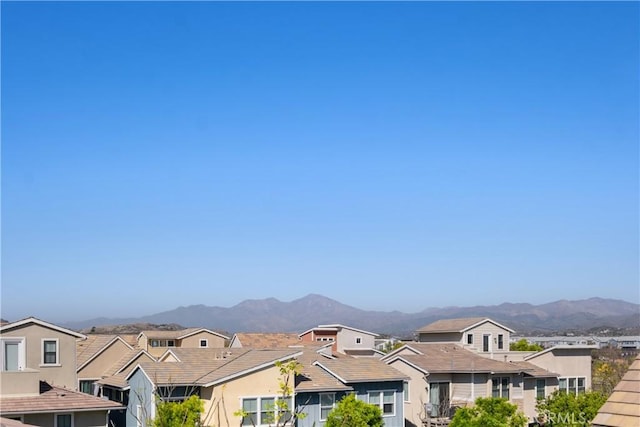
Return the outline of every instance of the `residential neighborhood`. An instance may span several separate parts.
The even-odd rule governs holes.
[[[115,335],[81,334],[33,317],[1,326],[2,370],[0,377],[0,416],[15,423],[45,427],[146,427],[155,419],[158,402],[178,402],[196,396],[203,401],[202,426],[268,426],[278,414],[273,403],[283,398],[287,401],[288,425],[300,427],[323,426],[329,414],[345,395],[354,394],[356,398],[380,408],[385,427],[446,425],[458,409],[472,406],[478,397],[502,398],[518,407],[532,425],[536,419],[536,402],[557,390],[578,395],[592,389],[591,354],[596,346],[588,344],[561,344],[538,351],[510,351],[509,346],[514,330],[488,318],[441,319],[416,330],[416,340],[397,343],[395,349],[386,353],[375,348],[378,334],[341,324],[324,324],[298,333],[235,333],[231,338],[204,328],[190,328],[174,331],[143,331],[136,335]],[[300,367],[287,373],[282,367],[291,362]]]

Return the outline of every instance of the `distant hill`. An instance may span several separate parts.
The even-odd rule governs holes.
[[[370,311],[355,308],[318,294],[311,294],[289,302],[283,302],[274,298],[246,300],[230,308],[201,305],[193,305],[137,318],[100,318],[63,324],[70,329],[85,330],[106,325],[120,325],[144,323],[159,325],[177,324],[186,327],[205,327],[211,329],[233,332],[301,332],[319,324],[339,323],[378,333],[409,337],[420,327],[439,319],[450,318],[487,316],[523,334],[550,334],[565,331],[584,331],[602,328],[610,328],[625,334],[638,334],[640,330],[640,305],[620,300],[597,298],[573,301],[563,300],[540,305],[506,303],[490,306],[430,308],[417,313]]]

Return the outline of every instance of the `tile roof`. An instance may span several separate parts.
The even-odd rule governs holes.
[[[513,363],[494,360],[478,355],[455,344],[431,343],[413,343],[406,345],[422,354],[408,354],[396,353],[396,355],[388,359],[390,361],[400,358],[429,373],[455,373],[478,372],[515,373],[523,371],[523,367],[518,366]]]
[[[489,319],[485,317],[475,317],[473,318],[467,318],[445,319],[439,320],[431,323],[418,329],[417,332],[445,333],[448,332],[461,332],[473,325]]]
[[[242,347],[263,348],[281,348],[302,343],[297,333],[236,333],[235,337],[240,343]]]
[[[1,415],[18,414],[58,412],[64,411],[69,412],[95,410],[125,409],[121,404],[100,398],[91,395],[53,386],[41,382],[41,393],[35,396],[13,397],[4,397],[0,398],[0,411]]]
[[[636,358],[603,406],[601,407],[592,424],[595,427],[636,427],[640,425],[640,354]]]
[[[82,339],[86,338],[86,336],[75,331],[65,328],[56,325],[33,317],[29,317],[18,321],[2,324],[0,327],[0,332],[2,332],[21,327],[25,325],[32,324],[36,324],[40,326],[54,330],[69,335]]]
[[[111,376],[116,374],[136,359],[142,354],[146,355],[146,358],[156,360],[150,354],[140,349],[135,348],[124,353],[120,359],[111,366],[108,370],[103,373],[105,377]]]
[[[76,363],[78,367],[82,366],[93,357],[97,355],[101,351],[110,343],[118,338],[118,335],[99,335],[87,335],[87,340],[76,341]]]
[[[206,386],[225,381],[236,376],[271,365],[277,361],[295,357],[301,351],[297,349],[276,350],[266,349],[234,349],[240,351],[231,351],[227,348],[223,349],[206,348],[190,349],[176,349],[171,350],[180,361],[174,362],[141,363],[140,366],[149,378],[157,385],[199,385]],[[225,350],[223,354],[220,350]]]
[[[301,374],[296,376],[296,380],[295,389],[296,393],[307,392],[338,391],[351,391],[353,388],[341,382],[322,368],[314,364],[314,362],[328,360],[328,358],[312,350],[305,350],[303,354],[296,359],[302,364],[302,369]]]
[[[0,427],[29,427],[33,425],[22,423],[23,422],[17,420],[0,417]]]
[[[531,377],[542,378],[559,377],[559,374],[551,372],[536,365],[532,363],[523,361],[515,361],[509,362],[522,370],[526,374]]]
[[[375,358],[343,358],[341,359],[332,359],[318,360],[315,364],[321,367],[346,384],[360,383],[365,382],[400,381],[409,378],[391,366]]]
[[[163,330],[153,330],[141,331],[140,334],[144,334],[148,339],[181,339],[193,334],[200,332],[208,332],[221,337],[228,340],[228,337],[220,333],[204,328],[185,328],[187,329],[169,331]]]

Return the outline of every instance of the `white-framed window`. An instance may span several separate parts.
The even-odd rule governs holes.
[[[357,344],[361,344],[362,342],[362,338],[360,337],[356,337],[355,339],[355,343]]]
[[[150,340],[150,343],[151,347],[160,347],[160,340],[159,340],[154,339]]]
[[[536,379],[536,399],[544,399],[546,396],[546,379],[542,378],[543,379]]]
[[[585,387],[586,381],[585,377],[563,377],[559,379],[559,389],[564,392],[576,394],[581,394],[585,392]]]
[[[286,409],[279,403],[283,398],[274,396],[262,396],[254,397],[242,398],[242,409],[246,414],[242,420],[242,426],[264,426],[276,424],[277,421],[283,422],[291,418],[292,405],[293,403],[291,398],[286,399]]]
[[[136,426],[139,427],[143,427],[143,410],[141,405],[136,405]]]
[[[403,381],[403,398],[404,402],[410,402],[409,382],[407,381]]]
[[[324,421],[327,419],[328,415],[335,407],[335,393],[322,393],[319,395],[320,401],[320,421]]]
[[[492,377],[492,397],[497,398],[502,398],[509,399],[510,379],[509,377]]]
[[[54,427],[73,427],[74,423],[73,424],[74,420],[73,413],[57,413],[56,415],[55,413],[54,423]]]
[[[473,333],[467,333],[467,343],[468,345],[472,345],[473,343]]]
[[[208,340],[206,339],[200,339],[199,344],[200,347],[203,348],[207,348],[208,346]]]
[[[6,337],[0,339],[1,346],[0,357],[0,363],[3,371],[22,371],[25,367],[25,338],[21,337]]]
[[[165,346],[170,347],[175,347],[175,340],[167,340],[167,345]]]
[[[46,338],[42,340],[41,365],[48,365],[59,366],[59,343],[58,339],[50,338]]]
[[[498,334],[498,339],[497,346],[498,344],[498,349],[501,350],[504,348],[504,335],[502,334]]]
[[[368,394],[369,401],[368,403],[379,406],[382,412],[383,416],[391,416],[395,415],[395,391],[391,390],[389,391],[369,391]]]

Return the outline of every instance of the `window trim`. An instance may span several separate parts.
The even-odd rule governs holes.
[[[332,396],[332,401],[331,410],[333,410],[336,406],[336,394],[337,393],[334,392],[330,393],[319,393],[319,421],[325,421],[328,419],[326,418],[322,418],[322,411],[323,407],[325,409],[330,408],[327,406],[323,406],[322,403],[322,396],[324,395],[328,395]]]
[[[404,403],[409,403],[411,402],[410,397],[410,385],[408,380],[404,380],[403,383],[403,399]]]
[[[94,387],[93,387],[95,384],[100,378],[92,379],[88,378],[84,378],[80,379],[79,377],[78,382],[78,391],[82,393],[88,394],[90,393],[82,392],[81,388],[81,384],[91,382],[92,388],[92,393],[89,394],[93,395],[93,391]]]
[[[380,401],[378,405],[382,413],[382,417],[396,417],[396,390],[390,389],[384,390],[373,390],[367,391],[367,403],[376,405],[375,403],[371,403],[371,394],[378,394]],[[393,394],[393,398],[392,402],[393,406],[393,412],[385,415],[384,408],[384,393],[389,393],[389,392]]]
[[[355,344],[362,344],[362,337],[358,336],[356,337],[355,338]]]
[[[535,389],[535,391],[536,399],[544,399],[546,396],[546,378],[536,378]],[[539,396],[541,389],[539,386],[539,382],[543,382],[542,391],[542,396]]]
[[[491,387],[491,397],[506,398],[509,402],[511,399],[511,383],[512,385],[511,377],[507,376],[493,376],[491,379],[492,382]],[[499,386],[498,387],[499,396],[493,396],[494,390],[494,382],[498,381]],[[507,380],[506,389],[504,389],[504,385],[503,383],[505,379]],[[506,390],[506,396],[504,395]]]
[[[176,347],[176,341],[172,339],[166,341],[166,347]]]
[[[282,395],[259,395],[257,396],[242,396],[239,398],[240,402],[240,407],[244,412],[244,401],[254,399],[256,400],[256,420],[255,427],[268,426],[275,424],[273,423],[262,423],[262,399],[274,399],[274,405],[276,401],[283,399]],[[294,401],[293,396],[288,396],[284,398],[287,399],[289,404],[289,412],[293,415],[294,407]],[[240,423],[240,427],[247,426],[252,426],[252,424],[243,424],[244,420],[243,416]],[[274,415],[275,413],[275,407],[274,409]]]
[[[208,348],[208,339],[204,338],[199,340],[199,348]],[[204,345],[201,344],[205,343],[204,344]]]
[[[59,355],[60,351],[59,338],[43,338],[41,341],[41,360],[40,367],[57,367],[61,366],[60,361]],[[55,342],[55,363],[47,363],[45,355],[45,342]]]
[[[0,371],[5,372],[18,372],[23,371],[26,367],[26,356],[25,345],[26,341],[25,337],[20,337],[6,336],[0,338]],[[6,358],[6,347],[5,347],[7,343],[14,343],[18,345],[18,366],[17,370],[8,370],[5,368]]]
[[[582,376],[569,376],[565,377],[558,377],[558,389],[567,393],[571,392],[577,394],[575,395],[586,393],[586,377]],[[569,389],[570,380],[574,380],[575,385],[573,391]],[[563,379],[565,383],[565,387],[562,389],[560,383]],[[582,380],[582,387],[580,387],[580,380]]]
[[[74,427],[74,413],[72,412],[57,412],[55,413],[54,414],[54,427],[58,427],[58,417],[61,416],[65,415],[69,415],[71,420],[70,427]]]
[[[490,334],[483,334],[482,352],[487,353],[491,353],[492,351],[492,334],[488,333]],[[485,351],[485,349],[485,340],[486,338],[487,346]]]
[[[503,350],[504,348],[504,334],[498,334],[497,339],[497,344],[498,350]]]
[[[474,334],[472,333],[467,333],[467,345],[473,345],[474,338]]]

